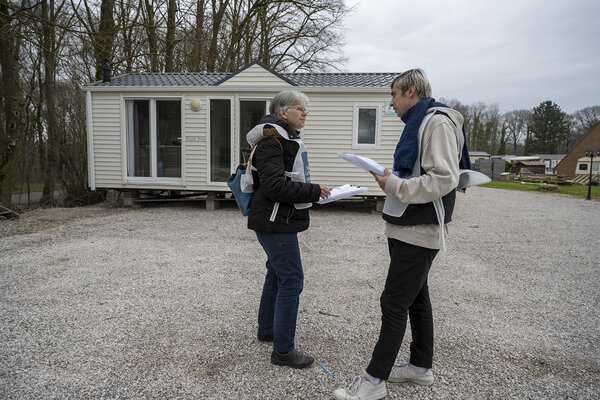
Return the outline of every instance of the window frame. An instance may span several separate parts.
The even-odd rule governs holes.
[[[185,170],[185,102],[183,96],[177,95],[151,96],[135,96],[121,95],[122,129],[122,146],[124,150],[122,155],[123,177],[124,184],[155,184],[175,186],[183,186]],[[179,178],[171,177],[158,177],[157,172],[158,168],[156,164],[158,150],[157,145],[158,131],[156,118],[157,114],[156,100],[168,100],[180,102],[181,145],[181,175]],[[145,100],[149,101],[150,128],[150,166],[151,176],[147,177],[128,176],[128,154],[130,150],[127,144],[127,135],[128,115],[126,102],[137,100]]]
[[[381,141],[381,127],[382,103],[368,102],[353,103],[353,122],[352,145],[352,149],[379,149]],[[375,136],[374,143],[364,144],[366,143],[358,143],[359,118],[361,109],[375,109],[376,113],[375,124]]]

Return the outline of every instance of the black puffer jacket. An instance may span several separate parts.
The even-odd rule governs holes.
[[[253,155],[252,164],[258,171],[253,171],[254,185],[254,192],[248,216],[248,228],[260,232],[284,232],[288,233],[305,231],[309,226],[309,209],[296,209],[293,203],[310,203],[319,201],[321,190],[318,184],[295,182],[285,177],[285,171],[291,172],[300,145],[294,141],[281,138],[277,140],[271,137],[267,137],[258,144]],[[266,115],[259,123],[280,124],[288,133],[290,138],[299,138],[299,133],[292,128],[285,122],[271,115]],[[270,219],[276,202],[280,203],[275,219],[272,223]]]

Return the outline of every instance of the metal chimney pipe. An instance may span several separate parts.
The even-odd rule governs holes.
[[[102,83],[103,82],[111,82],[111,73],[110,64],[108,60],[106,59],[104,59],[102,63],[103,77]]]

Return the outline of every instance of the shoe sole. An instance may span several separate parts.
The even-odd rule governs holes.
[[[305,365],[304,364],[298,365],[289,363],[284,361],[276,360],[272,358],[271,361],[272,364],[280,366],[287,366],[296,369],[301,369],[306,368],[312,365],[314,361],[314,360],[309,363]]]
[[[361,400],[377,400],[386,399],[388,396],[387,388],[384,393],[381,393],[373,394]],[[343,396],[344,397],[339,397],[341,396],[334,392],[333,396],[336,399],[340,400],[344,400],[348,397]]]
[[[388,382],[395,383],[400,383],[409,382],[417,384],[424,386],[430,386],[433,384],[433,380],[431,381],[418,381],[409,379],[397,378],[392,378],[391,375],[388,379]]]

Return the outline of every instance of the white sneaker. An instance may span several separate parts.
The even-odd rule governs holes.
[[[345,388],[338,388],[334,393],[334,398],[341,400],[376,400],[385,398],[387,395],[387,391],[385,381],[382,380],[379,384],[375,385],[363,374],[357,376],[349,387]]]
[[[432,371],[429,368],[424,374],[417,374],[414,370],[409,363],[403,362],[405,363],[397,364],[395,365],[388,379],[389,382],[411,382],[427,386],[432,385],[434,380]]]

